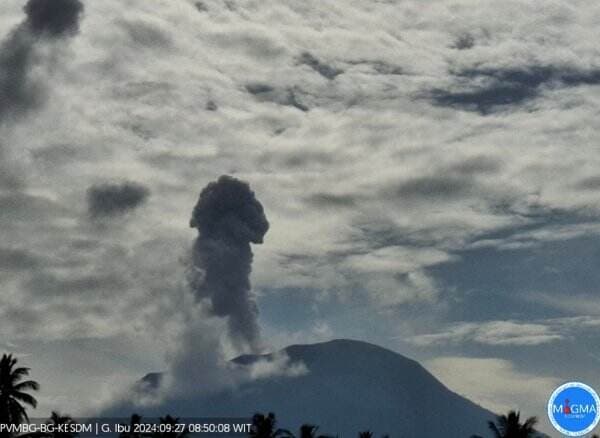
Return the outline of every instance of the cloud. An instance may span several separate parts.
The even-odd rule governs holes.
[[[28,34],[21,31],[16,31],[9,38],[2,43],[2,49],[0,53],[0,99],[3,103],[0,113],[0,120],[12,115],[17,116],[24,113],[28,110],[37,106],[41,100],[41,90],[39,84],[31,83],[28,81],[30,68],[33,61],[33,44],[32,37]]]
[[[465,33],[467,34],[460,35],[456,40],[453,47],[459,50],[465,50],[473,48],[475,45],[475,39],[472,34]]]
[[[208,8],[204,2],[200,1],[196,1],[194,4],[195,8],[200,12],[207,12],[208,10]]]
[[[115,277],[111,275],[94,274],[63,278],[59,276],[46,273],[39,273],[33,275],[27,282],[26,287],[33,296],[48,296],[53,298],[68,296],[82,298],[87,296],[89,300],[93,297],[109,297],[122,290],[126,290],[128,284],[123,278]]]
[[[411,199],[444,199],[461,197],[473,190],[474,181],[465,178],[447,177],[419,177],[400,184],[396,193],[401,197]]]
[[[172,346],[167,353],[167,371],[163,376],[158,392],[152,393],[153,403],[158,403],[167,398],[210,393],[216,391],[234,387],[238,382],[238,377],[228,361],[227,339],[222,334],[226,333],[225,326],[226,322],[213,317],[202,307],[192,302],[186,301],[189,305],[183,324],[172,340]]]
[[[600,299],[594,294],[581,293],[565,295],[560,295],[548,293],[536,292],[527,294],[525,298],[527,301],[561,311],[568,315],[580,315],[587,320],[592,315],[600,315]]]
[[[17,271],[30,270],[36,268],[43,263],[43,258],[29,251],[20,248],[0,247],[0,270],[5,271]]]
[[[469,68],[453,73],[459,85],[467,89],[451,91],[440,89],[433,90],[432,95],[433,102],[438,105],[454,107],[466,110],[475,111],[485,115],[492,112],[505,109],[509,106],[522,104],[537,97],[546,90],[550,91],[564,87],[576,87],[582,85],[596,85],[600,83],[600,70],[579,70],[568,66],[542,65],[532,65],[513,68]]]
[[[214,101],[210,100],[208,101],[207,102],[205,108],[208,111],[216,111],[218,110],[218,106],[217,105]]]
[[[351,194],[342,194],[320,193],[315,193],[307,198],[307,202],[317,207],[325,209],[346,208],[351,208],[356,205],[356,198]]]
[[[20,152],[16,153],[4,142],[9,139],[6,127],[33,109],[39,108],[46,98],[46,78],[42,79],[36,69],[58,55],[57,48],[61,46],[66,38],[77,33],[79,26],[79,21],[83,6],[78,0],[29,0],[23,9],[27,17],[17,25],[0,44],[0,124],[3,140],[0,145],[0,187],[11,190],[22,189],[24,182],[20,160],[15,158],[20,156]],[[43,51],[49,44],[50,50]]]
[[[520,410],[523,417],[538,416],[541,422],[542,429],[550,431],[551,427],[545,422],[544,408],[552,391],[563,382],[559,379],[530,372],[525,372],[516,368],[511,361],[497,358],[451,357],[439,357],[425,362],[424,366],[452,390],[489,409],[499,414],[504,414],[510,410]]]
[[[464,343],[476,343],[491,346],[529,346],[545,344],[565,340],[565,336],[549,324],[526,323],[511,321],[488,321],[480,323],[462,323],[451,326],[439,333],[417,335],[408,340],[416,345],[425,346]]]
[[[577,187],[584,190],[596,190],[600,189],[600,176],[593,176],[585,178],[584,178],[577,183]]]
[[[7,192],[0,194],[0,219],[5,224],[15,224],[25,218],[33,222],[40,218],[66,217],[68,210],[60,203],[47,197],[28,194],[18,191]]]
[[[248,373],[250,379],[255,380],[265,379],[275,377],[296,377],[307,374],[309,371],[305,364],[301,362],[297,362],[291,363],[289,357],[283,352],[274,354],[267,359],[263,359],[256,361],[249,365],[245,371]]]
[[[235,350],[230,349],[231,344],[227,338],[225,327],[226,321],[208,314],[203,306],[187,300],[184,322],[173,336],[171,345],[168,349],[165,372],[148,374],[141,381],[137,381],[133,387],[128,386],[126,390],[115,393],[104,405],[104,409],[115,411],[115,406],[120,410],[124,405],[138,409],[150,406],[169,406],[169,401],[185,399],[189,397],[208,396],[217,392],[234,390],[247,382],[275,377],[291,378],[307,374],[309,371],[303,362],[292,362],[284,351],[247,363],[248,356],[237,356],[231,360]]]
[[[92,217],[97,218],[118,216],[133,210],[141,206],[146,201],[151,192],[144,186],[138,183],[132,182],[125,182],[117,184],[108,184],[94,185],[88,189],[87,194],[88,211]]]
[[[480,175],[492,175],[496,174],[502,170],[502,162],[497,158],[485,155],[477,155],[470,157],[466,157],[455,163],[449,166],[449,172],[461,175],[469,175],[473,176]]]
[[[305,112],[310,109],[300,101],[297,96],[297,91],[294,87],[276,88],[268,84],[258,83],[251,83],[246,85],[246,90],[257,98],[260,102],[271,102],[285,106],[290,106]]]
[[[128,333],[147,342],[144,357],[130,366],[144,372],[167,368],[163,360],[173,334],[183,326],[182,272],[191,238],[186,219],[200,187],[226,173],[251,182],[269,218],[268,245],[254,246],[251,281],[260,304],[283,294],[306,293],[305,307],[319,309],[333,336],[368,336],[375,342],[387,343],[389,331],[402,324],[407,333],[439,334],[468,315],[495,323],[501,314],[515,324],[549,325],[549,334],[565,337],[536,347],[500,348],[494,335],[480,331],[478,341],[455,342],[452,347],[479,351],[491,348],[508,355],[574,344],[570,333],[544,320],[550,316],[591,314],[580,302],[571,308],[531,303],[520,290],[543,270],[544,242],[567,243],[568,239],[596,236],[600,196],[593,181],[600,163],[595,126],[600,102],[593,79],[572,81],[560,71],[592,72],[598,69],[595,43],[600,6],[593,2],[552,1],[544,8],[522,2],[380,2],[368,14],[360,3],[345,1],[327,8],[280,2],[206,2],[202,13],[189,3],[130,1],[125,16],[121,1],[86,2],[85,25],[65,51],[67,39],[27,33],[35,49],[23,51],[24,38],[0,56],[25,59],[25,83],[11,82],[13,112],[3,112],[0,211],[4,248],[26,252],[41,261],[31,272],[23,268],[24,254],[13,253],[0,278],[2,290],[2,338],[23,341],[27,338],[71,340],[81,334],[104,338]],[[80,192],[102,181],[116,181],[125,175],[152,188],[152,201],[142,204],[145,212],[103,228],[90,218]],[[536,95],[506,105],[484,100],[485,118],[472,101],[453,104],[452,93],[475,94],[504,85],[521,92],[529,85]],[[54,287],[113,276],[127,288],[97,287],[88,293],[70,287],[68,296],[45,293],[30,280],[34,275]],[[0,1],[0,20],[4,29],[26,27],[19,0]],[[490,285],[510,279],[517,261],[528,276],[497,293],[480,293],[471,283],[485,276]],[[559,260],[576,263],[596,260],[570,245]],[[461,278],[466,258],[478,259],[483,252],[489,255],[488,271],[479,262]],[[154,29],[169,39],[169,50],[147,45]],[[134,37],[121,23],[150,24],[151,31]],[[450,95],[448,104],[437,104],[427,92],[436,89]],[[286,318],[301,318],[303,310],[285,300]],[[474,37],[472,48],[456,49],[461,35]],[[314,67],[344,71],[330,80]],[[288,322],[268,321],[272,332],[283,332]],[[527,270],[526,257],[539,261],[540,269]],[[207,101],[218,102],[218,111],[204,111]],[[35,108],[35,117],[9,122]],[[299,63],[303,53],[312,54],[311,65]],[[552,73],[538,72],[534,66],[552,66]],[[70,382],[67,370],[55,381]],[[591,275],[585,281],[590,290],[596,282]],[[437,273],[444,268],[453,274],[442,278]],[[254,95],[245,86],[260,84]],[[357,311],[366,315],[357,328]],[[83,397],[74,389],[71,400]],[[261,319],[275,319],[265,311]],[[512,247],[512,253],[495,250]]]
[[[299,62],[308,66],[325,78],[330,80],[335,79],[335,77],[343,73],[344,72],[340,69],[335,68],[321,61],[308,52],[305,52],[300,55]]]
[[[412,248],[408,246],[388,246],[377,249],[372,249],[364,254],[350,255],[346,258],[345,262],[349,268],[355,271],[362,271],[382,273],[384,272],[403,273],[408,273],[425,266],[429,266],[452,260],[452,256],[444,252],[433,249],[421,248]]]
[[[79,19],[83,9],[83,4],[78,0],[29,0],[24,7],[26,19],[9,34],[8,38],[4,40],[0,54],[0,99],[3,103],[0,109],[0,121],[9,116],[18,116],[39,105],[43,99],[43,88],[41,84],[31,80],[31,72],[37,60],[36,48],[44,39],[55,40],[76,34],[79,29]]]
[[[501,239],[491,239],[485,238],[476,240],[469,244],[469,248],[473,249],[489,247],[494,247],[500,250],[511,250],[538,247],[548,243],[564,241],[573,241],[579,238],[584,237],[592,238],[600,234],[600,225],[593,221],[589,222],[584,217],[580,220],[574,220],[566,225],[558,224],[541,224],[530,229],[522,231],[517,231]]]
[[[152,49],[163,48],[168,48],[172,46],[172,41],[168,32],[160,27],[158,23],[149,22],[141,20],[119,20],[118,25],[123,28],[134,43],[140,46]]]

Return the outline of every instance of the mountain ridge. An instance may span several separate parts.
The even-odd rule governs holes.
[[[293,344],[275,353],[253,355],[247,354],[236,357],[231,361],[240,366],[249,366],[258,362],[273,360],[283,354],[287,356],[290,364],[303,364],[307,372],[292,376],[276,376],[247,382],[238,387],[207,396],[194,396],[183,399],[170,399],[159,406],[142,409],[129,407],[146,416],[170,414],[183,417],[247,417],[257,412],[275,412],[280,426],[296,431],[302,423],[318,424],[321,432],[345,437],[355,437],[360,430],[372,430],[376,436],[386,434],[395,437],[434,437],[465,438],[475,434],[488,437],[487,422],[495,419],[495,414],[448,389],[418,362],[391,350],[366,342],[348,339],[335,339],[314,344]],[[150,373],[142,380],[160,382],[160,373]]]

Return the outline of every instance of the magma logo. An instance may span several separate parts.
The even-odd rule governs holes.
[[[553,426],[561,433],[568,436],[582,436],[587,434],[595,428],[600,419],[599,413],[600,405],[600,399],[595,391],[587,385],[577,382],[569,382],[556,389],[551,396],[548,405],[548,416]]]

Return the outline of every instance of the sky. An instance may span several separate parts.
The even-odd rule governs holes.
[[[191,372],[173,353],[219,343],[223,314],[205,309],[200,329],[216,337],[198,340],[190,330],[190,271],[205,269],[197,256],[202,238],[189,222],[203,188],[225,174],[248,184],[269,223],[264,239],[248,239],[251,290],[239,287],[255,333],[235,338],[235,327],[220,354],[231,355],[248,348],[270,351],[292,344],[342,338],[367,340],[418,360],[450,388],[492,410],[520,409],[524,415],[537,415],[548,432],[545,408],[551,390],[565,381],[580,380],[600,389],[600,269],[600,136],[595,128],[600,108],[600,50],[596,44],[600,7],[597,1],[379,0],[357,1],[227,0],[86,1],[64,0],[57,20],[48,21],[18,0],[0,2],[0,288],[0,350],[16,353],[41,383],[39,416],[57,407],[78,416],[113,396],[114,389],[165,367]],[[208,296],[196,290],[197,301]]]

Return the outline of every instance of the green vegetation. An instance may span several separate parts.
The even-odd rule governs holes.
[[[26,411],[27,406],[34,408],[37,406],[37,401],[29,392],[39,390],[39,384],[35,381],[23,379],[29,375],[29,368],[21,367],[16,367],[17,359],[10,355],[4,354],[0,360],[0,424],[19,424],[30,421]],[[0,436],[3,438],[7,436],[7,432],[3,432]]]
[[[534,427],[537,422],[537,417],[529,417],[524,423],[520,423],[520,412],[510,411],[507,415],[501,415],[497,417],[496,422],[490,421],[488,424],[489,429],[492,431],[494,438],[531,438],[537,436],[537,433]],[[475,435],[471,438],[482,438]]]

